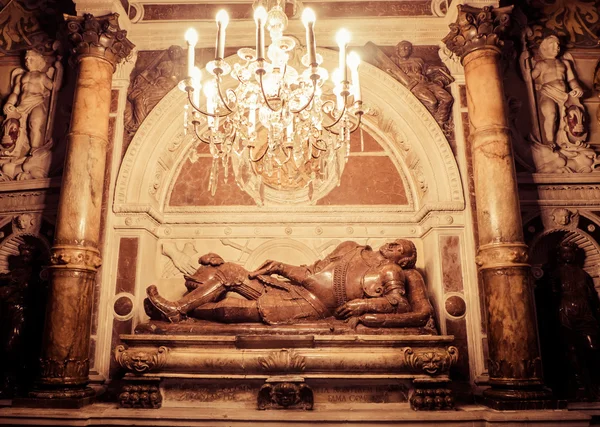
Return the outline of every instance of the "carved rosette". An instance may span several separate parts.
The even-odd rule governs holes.
[[[487,269],[510,267],[529,267],[528,260],[528,246],[522,243],[504,243],[496,244],[482,245],[479,249],[478,255],[476,257],[476,263],[482,270]]]
[[[95,272],[101,265],[101,258],[100,253],[97,248],[71,245],[62,245],[58,244],[53,247],[51,256],[50,263],[53,268],[62,268],[69,269],[73,268],[78,269],[83,269]]]
[[[142,349],[128,350],[124,345],[120,345],[115,348],[115,358],[121,367],[135,374],[142,374],[152,370],[162,368],[166,362],[169,349],[165,346],[161,346],[157,349]]]
[[[282,349],[283,350],[271,352],[268,356],[259,358],[258,362],[261,369],[267,372],[283,372],[287,373],[294,372],[300,372],[304,371],[306,363],[305,357],[302,356],[292,350]]]
[[[404,350],[404,360],[407,367],[414,371],[421,371],[426,374],[431,375],[447,374],[452,366],[456,364],[459,353],[457,348],[453,346],[448,346],[445,351],[438,349],[414,349],[409,347]]]
[[[458,5],[458,17],[455,23],[450,24],[450,33],[442,40],[452,52],[463,60],[466,55],[478,49],[489,48],[499,50],[503,43],[499,36],[508,28],[510,21],[510,14],[513,8],[512,6],[499,8],[494,8],[490,6],[479,8],[463,5]]]
[[[120,29],[118,21],[119,14],[115,13],[97,18],[90,14],[85,14],[81,17],[72,16],[66,15],[68,37],[73,45],[71,51],[78,59],[85,56],[92,56],[104,59],[108,61],[116,68],[117,64],[130,55],[131,51],[136,46],[127,39],[127,31]]]
[[[40,364],[41,378],[44,383],[49,384],[57,383],[58,384],[80,384],[82,380],[87,381],[90,363],[88,359],[77,359],[73,358],[62,360],[40,358]]]

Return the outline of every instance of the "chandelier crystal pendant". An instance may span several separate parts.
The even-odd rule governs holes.
[[[220,163],[227,181],[230,164],[237,183],[243,189],[252,182],[262,199],[264,180],[271,186],[280,188],[288,183],[308,189],[308,197],[312,200],[315,189],[324,182],[339,181],[350,152],[350,135],[360,127],[363,112],[358,73],[360,58],[355,52],[346,53],[350,35],[345,29],[340,30],[336,38],[339,48],[339,68],[332,73],[333,88],[330,94],[323,93],[329,72],[321,66],[324,58],[316,52],[315,28],[315,13],[309,8],[304,9],[302,19],[306,32],[307,53],[301,59],[304,70],[299,72],[289,63],[296,44],[295,38],[283,35],[287,25],[287,17],[278,0],[268,13],[264,7],[258,6],[253,13],[256,26],[256,49],[244,48],[238,50],[239,61],[231,67],[224,59],[225,37],[229,17],[223,9],[216,15],[217,31],[215,58],[206,65],[208,80],[201,86],[201,71],[195,66],[194,49],[198,39],[196,31],[190,28],[185,35],[188,46],[188,76],[184,81],[189,103],[185,106],[184,133],[191,127],[197,140],[195,146],[201,142],[207,144],[213,159],[208,188],[213,196],[216,192]],[[269,32],[272,42],[265,51],[265,26]],[[194,147],[191,158],[198,157]]]

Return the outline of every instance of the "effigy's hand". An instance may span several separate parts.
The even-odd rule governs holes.
[[[282,265],[280,262],[272,260],[267,260],[257,269],[249,273],[248,278],[253,279],[259,276],[264,275],[280,274],[282,269]]]
[[[334,314],[336,318],[347,319],[351,317],[357,317],[363,314],[367,311],[367,301],[360,299],[355,299],[344,304],[336,309]]]

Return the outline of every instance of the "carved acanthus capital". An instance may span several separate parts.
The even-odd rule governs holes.
[[[503,44],[500,35],[508,28],[510,21],[510,16],[513,6],[498,8],[487,6],[483,8],[477,8],[465,5],[458,5],[458,17],[455,23],[450,24],[450,33],[442,40],[452,52],[463,60],[465,56],[474,51],[479,49],[486,48],[499,49]]]
[[[522,243],[494,243],[480,246],[479,251],[476,257],[476,264],[482,269],[487,269],[503,267],[513,267],[517,266],[522,267],[528,267],[528,246]]]
[[[135,46],[132,42],[127,39],[127,31],[120,29],[118,21],[118,13],[98,17],[89,14],[85,14],[81,17],[65,15],[69,38],[74,47],[70,50],[78,59],[87,56],[94,56],[107,60],[116,68],[117,64],[127,57]]]

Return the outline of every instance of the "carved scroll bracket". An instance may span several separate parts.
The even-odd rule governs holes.
[[[142,374],[153,370],[162,368],[166,363],[169,350],[166,346],[161,346],[156,349],[142,349],[128,350],[124,345],[120,345],[115,348],[115,358],[121,367],[135,374]]]
[[[134,47],[133,43],[127,39],[127,31],[121,30],[118,21],[119,14],[115,13],[97,18],[90,14],[85,14],[81,17],[72,16],[66,15],[67,27],[69,38],[74,47],[71,50],[78,60],[83,57],[92,56],[103,59],[111,63],[114,69],[119,62],[120,62],[130,55],[131,51]]]
[[[459,353],[457,348],[453,346],[448,346],[445,351],[438,349],[414,349],[409,347],[404,350],[404,359],[407,366],[413,370],[422,371],[426,374],[431,375],[447,374],[452,366],[457,363]]]

